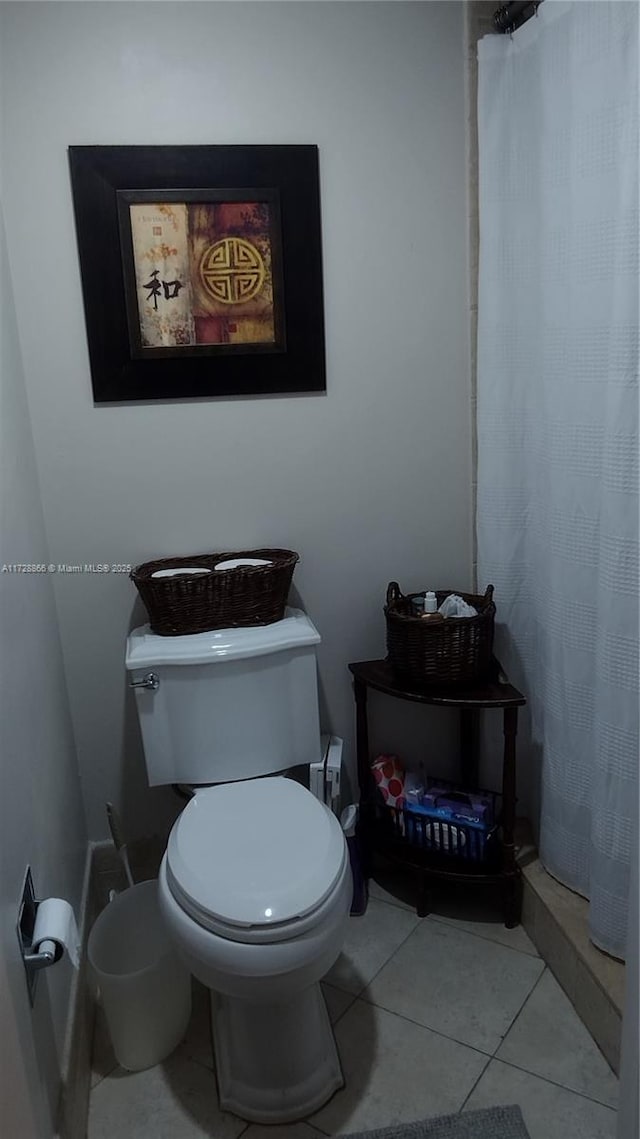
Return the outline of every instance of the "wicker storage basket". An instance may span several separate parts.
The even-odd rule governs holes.
[[[419,686],[431,683],[462,683],[480,678],[488,672],[492,656],[495,608],[493,601],[493,586],[489,585],[484,596],[449,590],[436,592],[438,607],[450,593],[455,592],[478,611],[477,617],[451,617],[433,623],[415,615],[412,598],[425,596],[419,593],[403,596],[396,581],[388,585],[385,612],[387,627],[388,662],[401,679]]]
[[[197,633],[213,629],[265,625],[282,620],[295,565],[299,558],[296,552],[280,549],[259,549],[255,550],[160,559],[145,563],[135,568],[130,575],[140,594],[148,613],[152,631],[160,635],[173,636]],[[269,565],[245,566],[216,570],[218,562],[244,558],[265,559]],[[180,573],[170,576],[153,576],[160,571],[188,569],[202,569],[202,574]]]

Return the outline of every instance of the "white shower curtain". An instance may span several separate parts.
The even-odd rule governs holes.
[[[631,839],[636,820],[638,761],[638,197],[638,6],[630,2],[545,0],[537,15],[512,36],[488,36],[479,43],[480,242],[477,423],[478,429],[477,535],[479,587],[495,583],[499,650],[514,680],[525,687],[530,709],[530,739],[520,753],[541,758],[539,855],[547,869],[563,883],[589,898],[593,942],[617,955],[624,956]]]

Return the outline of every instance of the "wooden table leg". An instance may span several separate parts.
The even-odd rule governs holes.
[[[516,796],[516,765],[517,707],[504,708],[503,730],[504,734],[502,803],[503,817],[503,858],[505,926],[512,928],[518,924],[520,919],[520,886],[518,868],[516,863],[514,834],[515,826]]]
[[[428,916],[431,912],[432,896],[429,883],[430,881],[427,875],[423,873],[420,876],[416,899],[416,915],[421,918]]]

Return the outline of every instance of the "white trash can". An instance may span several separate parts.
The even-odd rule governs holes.
[[[157,900],[158,883],[154,880],[138,884],[116,896],[101,913],[92,927],[88,941],[88,958],[98,984],[115,1055],[121,1067],[133,1071],[146,1069],[162,1061],[173,1051],[185,1034],[191,1011],[191,976],[170,942]]]

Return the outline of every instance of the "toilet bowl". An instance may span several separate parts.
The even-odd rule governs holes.
[[[299,1119],[318,1109],[344,1082],[319,982],[339,955],[346,932],[352,889],[348,849],[336,816],[299,784],[281,776],[200,788],[173,826],[159,876],[159,902],[175,946],[191,972],[210,990],[220,1106],[254,1122],[283,1123]]]

